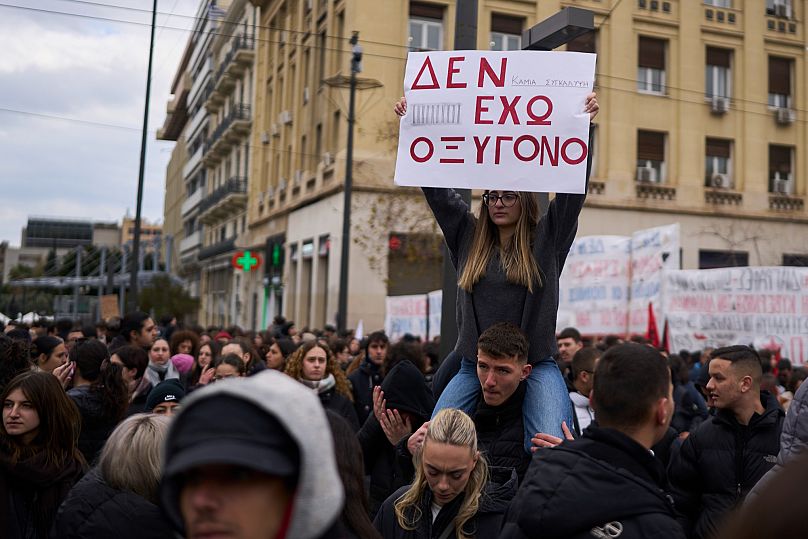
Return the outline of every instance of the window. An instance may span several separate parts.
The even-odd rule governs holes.
[[[521,34],[523,26],[523,19],[494,13],[492,16],[490,46],[490,50],[502,51],[521,50]]]
[[[705,93],[707,98],[720,97],[727,98],[731,97],[731,51],[727,49],[723,49],[707,47],[706,54]]]
[[[710,269],[730,267],[745,267],[749,265],[748,260],[748,253],[744,251],[701,250],[699,250],[699,269]]]
[[[411,51],[418,51],[439,50],[443,48],[443,7],[427,4],[411,3],[410,7],[409,30],[409,46]]]
[[[789,19],[793,18],[793,4],[792,0],[766,0],[766,14]]]
[[[664,183],[665,179],[665,133],[639,130],[637,140],[637,180],[645,182]]]
[[[793,194],[793,148],[789,146],[773,145],[769,145],[769,191],[773,193],[789,194]]]
[[[639,43],[638,66],[638,90],[642,92],[661,94],[665,94],[665,40],[643,37],[639,37]]]
[[[791,84],[792,60],[787,58],[775,57],[769,56],[768,77],[769,77],[768,86],[769,90],[768,103],[770,107],[781,108],[791,108]]]
[[[596,31],[590,31],[575,38],[567,44],[567,51],[589,53],[597,53],[596,42]]]
[[[720,8],[732,8],[732,0],[704,0],[704,5],[707,5]]]
[[[731,172],[731,140],[708,138],[706,140],[705,165],[705,186],[717,188],[733,188],[733,181]]]
[[[789,266],[808,267],[808,254],[783,254],[782,257],[783,262],[782,263],[783,266]]]

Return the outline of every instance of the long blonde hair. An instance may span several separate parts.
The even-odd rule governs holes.
[[[440,411],[430,422],[423,445],[414,457],[415,477],[411,486],[394,504],[395,513],[399,526],[406,530],[414,530],[423,515],[420,506],[424,491],[429,488],[423,465],[423,452],[428,443],[433,442],[468,448],[472,455],[477,455],[477,437],[474,423],[470,417],[460,410],[448,408]],[[474,517],[479,509],[481,495],[488,478],[488,466],[485,458],[479,454],[464,491],[464,499],[453,522],[457,539],[467,539],[472,536],[463,531],[465,524]]]
[[[481,204],[476,221],[475,229],[470,251],[458,282],[459,287],[468,292],[472,291],[474,285],[484,276],[495,248],[500,248],[500,259],[508,282],[525,286],[531,294],[534,289],[534,283],[541,287],[543,283],[539,266],[532,253],[531,245],[534,240],[535,230],[540,217],[538,199],[536,193],[518,192],[522,210],[516,225],[516,230],[507,245],[500,245],[499,234],[496,225],[492,222],[486,204]]]
[[[325,373],[326,378],[330,373],[335,379],[335,391],[353,402],[353,395],[349,381],[339,365],[334,355],[328,346],[321,344],[316,341],[311,341],[299,347],[291,354],[287,360],[284,373],[296,380],[302,378],[303,368],[303,361],[306,354],[314,348],[320,348],[324,350],[327,357]]]

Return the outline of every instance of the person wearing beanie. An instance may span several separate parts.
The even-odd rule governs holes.
[[[191,354],[179,353],[171,357],[171,361],[175,368],[181,375],[185,375],[192,369],[194,362],[194,358]]]
[[[263,537],[281,539],[318,539],[345,535],[339,520],[345,496],[337,470],[333,444],[325,413],[316,395],[297,381],[275,370],[266,370],[252,377],[221,381],[198,390],[189,397],[170,428],[165,447],[165,458],[159,497],[164,512],[175,531],[189,539],[217,534],[239,537]]]
[[[169,379],[158,384],[149,392],[144,412],[170,416],[179,413],[177,409],[180,405],[180,401],[185,397],[185,390],[179,380],[175,379]]]

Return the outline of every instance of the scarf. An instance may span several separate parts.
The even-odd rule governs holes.
[[[179,379],[180,375],[173,364],[170,360],[163,365],[155,364],[150,360],[144,375],[144,378],[150,382],[153,387],[165,380],[170,379]]]
[[[335,379],[333,374],[329,374],[326,378],[318,381],[313,381],[307,380],[300,378],[299,381],[303,384],[315,391],[315,393],[320,394],[324,393],[335,387]]]

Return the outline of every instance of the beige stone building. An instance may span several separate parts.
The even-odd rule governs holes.
[[[351,48],[347,40],[355,30],[364,50],[355,125],[348,326],[382,327],[386,296],[424,292],[440,287],[440,251],[434,222],[417,190],[392,186],[398,124],[390,109],[402,92],[403,73],[408,50],[452,49],[455,12],[454,1],[372,0],[252,0],[217,3],[224,15],[211,32],[208,2],[200,4],[200,22],[190,42],[188,122],[184,129],[188,155],[184,168],[186,190],[182,210],[185,238],[179,252],[180,265],[201,278],[196,286],[202,299],[201,322],[258,328],[281,312],[300,326],[320,327],[335,321],[338,295]],[[521,31],[569,5],[593,10],[597,31],[568,45],[569,50],[598,53],[596,85],[601,105],[596,132],[593,175],[578,234],[628,234],[639,229],[678,222],[682,231],[682,258],[685,269],[738,264],[763,265],[795,264],[808,262],[806,124],[805,0],[479,0],[478,49],[521,49]],[[234,273],[228,264],[236,249],[260,253],[264,261],[260,271]]]

